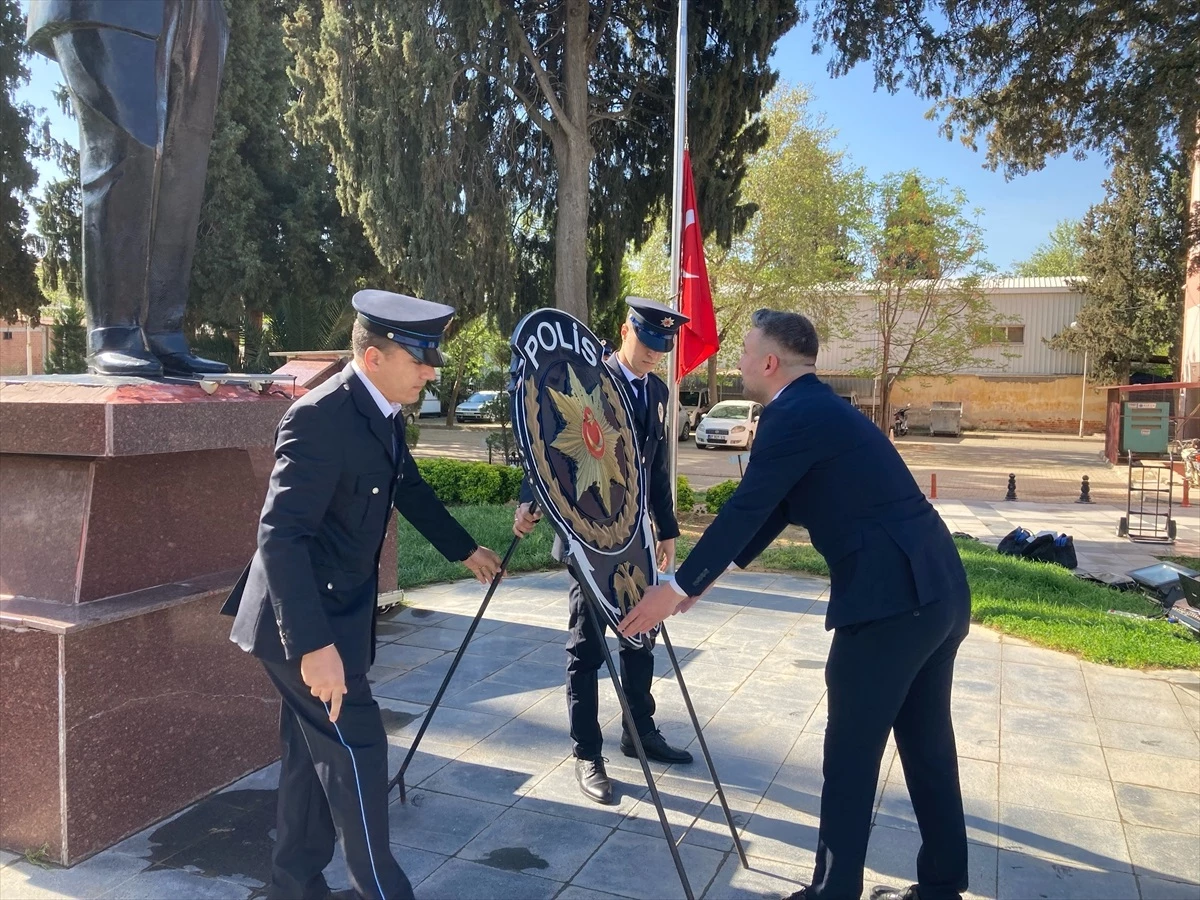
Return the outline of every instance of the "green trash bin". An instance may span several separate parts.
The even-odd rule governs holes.
[[[1167,453],[1170,405],[1166,400],[1158,402],[1125,402],[1122,420],[1122,451],[1143,454]]]

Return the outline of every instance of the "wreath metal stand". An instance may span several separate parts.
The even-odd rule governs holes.
[[[600,636],[604,658],[618,698],[627,732],[631,738],[686,898],[695,899],[671,828],[615,666],[595,605],[596,601],[585,592],[587,610],[592,625]],[[401,803],[407,802],[404,775],[493,596],[507,569],[508,564],[520,538],[514,536],[503,558],[501,568],[494,578],[445,676],[399,769],[388,785],[388,792],[395,786],[399,787]],[[719,800],[742,866],[749,869],[748,861],[736,826],[684,680],[680,665],[663,623],[660,630],[701,750]]]

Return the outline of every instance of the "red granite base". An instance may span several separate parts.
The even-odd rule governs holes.
[[[273,462],[274,430],[294,397],[227,383],[210,392],[199,385],[84,378],[0,383],[0,724],[0,847],[19,852],[46,847],[50,857],[68,866],[132,834],[276,758],[278,697],[258,662],[227,640],[231,621],[217,612],[255,548],[258,519]],[[384,591],[396,588],[395,526],[391,527],[382,557],[379,584]]]
[[[164,608],[58,634],[30,629],[0,629],[0,672],[4,673],[0,717],[6,724],[0,751],[0,847],[17,852],[46,846],[49,857],[67,866],[111,845],[278,757],[278,696],[258,662],[228,641],[228,620],[217,614],[226,589],[195,594]],[[148,591],[142,600],[154,604]]]

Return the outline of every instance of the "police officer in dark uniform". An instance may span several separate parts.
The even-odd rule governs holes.
[[[651,587],[619,626],[622,633],[635,636],[677,612],[686,612],[732,561],[745,568],[790,524],[806,526],[813,544],[829,564],[831,584],[825,623],[834,633],[825,672],[828,695],[819,832],[813,881],[788,900],[859,900],[878,775],[889,733],[893,733],[922,840],[916,863],[918,883],[902,890],[877,885],[871,900],[957,900],[968,885],[968,851],[951,712],[951,693],[956,652],[969,629],[970,591],[961,559],[948,528],[918,487],[902,458],[883,433],[815,376],[818,336],[811,322],[796,313],[761,310],[754,315],[739,364],[746,397],[765,404],[743,480],[677,572],[674,583]]]
[[[260,520],[257,551],[221,612],[236,616],[230,639],[260,659],[282,698],[280,725],[282,751],[276,840],[268,898],[317,898],[330,894],[322,872],[333,856],[335,836],[342,841],[352,887],[357,897],[384,900],[413,897],[411,885],[389,850],[387,742],[379,710],[365,676],[373,661],[379,555],[393,506],[448,559],[462,561],[484,583],[501,568],[497,554],[476,544],[423,481],[405,442],[401,404],[416,402],[443,359],[438,344],[454,310],[447,306],[383,291],[367,290],[354,295],[353,361],[338,374],[294,402],[277,429],[276,460]]]
[[[658,556],[661,569],[673,562],[675,542],[679,532],[674,510],[668,462],[667,429],[666,413],[669,396],[667,384],[651,371],[672,348],[679,328],[690,319],[679,312],[654,301],[637,297],[628,297],[629,315],[621,327],[621,346],[603,359],[618,384],[626,391],[635,412],[634,430],[639,443],[648,485],[649,505],[658,536]],[[602,735],[598,719],[598,671],[604,662],[601,640],[585,606],[586,600],[579,584],[573,580],[570,591],[567,681],[568,714],[576,761],[576,778],[584,795],[604,805],[612,802],[612,788],[602,757]],[[670,746],[654,724],[655,702],[650,690],[654,672],[652,645],[648,639],[642,648],[620,647],[621,682],[647,758],[668,763],[692,763],[692,753]],[[541,515],[530,515],[531,488],[526,480],[514,523],[514,533],[522,536],[532,530]],[[621,749],[626,756],[637,756],[624,722]]]

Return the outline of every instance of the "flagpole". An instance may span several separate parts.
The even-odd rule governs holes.
[[[687,0],[679,0],[679,7],[676,46],[676,66],[673,177],[669,305],[678,311],[681,303],[680,282],[683,213],[682,206],[683,182],[683,158],[686,141],[687,109]],[[679,385],[676,377],[678,356],[680,351],[680,337],[669,357],[668,435],[668,456],[672,502],[672,507],[677,508],[678,423]]]

